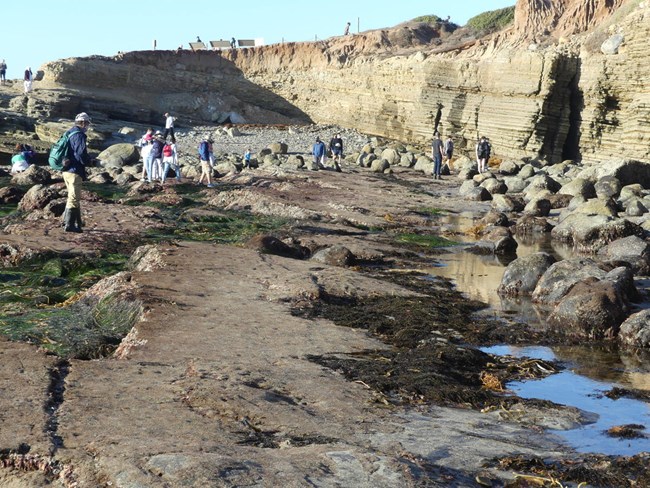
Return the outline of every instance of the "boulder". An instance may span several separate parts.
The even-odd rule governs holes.
[[[549,201],[551,205],[551,209],[556,209],[563,208],[567,207],[574,197],[571,195],[567,195],[560,193],[556,193],[558,194],[549,195],[545,198]]]
[[[471,194],[478,185],[477,184],[477,183],[472,180],[465,180],[461,185],[458,190],[459,197],[460,196],[465,196]]]
[[[375,159],[372,163],[370,167],[370,171],[377,173],[382,173],[386,170],[390,168],[390,166],[389,162],[383,159]]]
[[[414,166],[414,169],[423,173],[426,175],[433,175],[433,161],[429,157],[425,156],[419,156]]]
[[[19,202],[23,197],[25,195],[25,191],[17,187],[11,186],[0,187],[0,204],[15,204]]]
[[[545,217],[538,217],[531,215],[524,215],[515,223],[515,231],[517,235],[525,235],[546,233],[551,231],[553,227]]]
[[[360,166],[363,167],[370,167],[373,161],[377,160],[377,156],[373,153],[368,153],[364,151],[362,151],[359,156],[356,163]]]
[[[502,179],[507,187],[507,193],[520,193],[524,191],[527,186],[527,182],[523,179],[518,176],[507,176]]]
[[[595,191],[598,198],[601,199],[616,198],[619,196],[622,186],[620,182],[616,177],[612,176],[604,176],[597,180],[594,186]]]
[[[534,290],[539,280],[549,267],[557,261],[551,254],[543,252],[539,252],[523,257],[517,258],[509,264],[505,271],[497,291],[500,296],[513,296],[530,295]]]
[[[650,347],[650,309],[646,309],[629,316],[621,325],[619,330],[618,339],[621,345],[629,347],[640,348],[646,348]]]
[[[607,273],[600,265],[593,260],[588,258],[574,258],[563,260],[552,264],[540,278],[532,294],[532,298],[535,303],[554,305],[558,303],[568,292],[575,284],[585,279],[594,277],[600,279],[605,277]]]
[[[623,44],[625,35],[618,33],[611,36],[602,43],[600,49],[603,54],[608,55],[614,55],[618,54],[619,48]]]
[[[507,191],[507,187],[504,182],[499,180],[495,178],[489,178],[482,182],[480,185],[490,192],[491,195],[501,194],[505,194]]]
[[[246,243],[246,247],[257,250],[259,253],[276,255],[296,259],[304,259],[308,256],[309,252],[306,248],[299,246],[292,246],[271,235],[259,234],[253,237]]]
[[[268,154],[263,157],[262,162],[262,166],[265,167],[280,166],[281,162],[277,155],[277,154],[272,153],[274,154]]]
[[[220,162],[214,166],[214,169],[218,175],[231,175],[236,174],[241,171],[242,166],[237,164],[232,161],[225,160]]]
[[[623,202],[631,198],[637,197],[642,198],[644,195],[643,187],[639,184],[630,184],[622,187],[619,195],[618,201]]]
[[[241,132],[240,131],[237,127],[233,126],[229,127],[226,130],[227,135],[233,138],[241,136]],[[231,117],[230,117],[231,119],[233,118]]]
[[[457,178],[461,180],[472,180],[474,176],[478,174],[478,170],[471,168],[467,169],[462,169],[458,171]]]
[[[633,235],[642,236],[644,231],[641,227],[625,219],[599,215],[589,215],[577,213],[568,216],[557,225],[551,232],[552,238],[565,242],[573,243],[578,252],[595,252],[604,246],[617,239]]]
[[[124,143],[119,144],[115,144],[102,151],[98,156],[98,158],[101,162],[101,166],[105,168],[114,167],[121,167],[125,165],[135,164],[140,160],[140,153],[137,148],[137,147],[132,144]]]
[[[287,154],[288,150],[288,146],[286,143],[282,142],[274,142],[269,145],[269,148],[273,154]]]
[[[625,210],[625,214],[632,217],[638,217],[648,213],[648,209],[644,203],[644,200],[638,197],[634,197],[627,200],[624,204]]]
[[[505,176],[516,175],[519,171],[520,165],[518,162],[506,160],[502,162],[499,166],[499,173]]]
[[[479,185],[486,181],[486,180],[495,178],[494,174],[489,171],[485,171],[485,172],[476,174],[471,178]]]
[[[502,255],[515,255],[518,244],[513,237],[509,229],[505,227],[489,227],[481,240],[473,245],[466,248],[466,251],[474,254],[487,255],[485,254]]]
[[[509,195],[494,194],[492,198],[492,209],[493,209],[499,212],[509,213],[512,212],[521,212],[524,208],[524,204],[523,199],[515,196]]]
[[[530,164],[525,164],[520,170],[518,174],[518,177],[524,180],[526,180],[533,177],[537,172],[537,170]]]
[[[59,197],[59,191],[52,187],[36,184],[27,191],[18,204],[18,210],[29,212],[39,209],[43,209],[49,202]]]
[[[411,152],[407,152],[402,154],[401,155],[399,163],[399,166],[406,167],[412,167],[415,165],[416,159],[415,155]]]
[[[611,281],[592,278],[576,284],[558,304],[549,316],[547,321],[549,325],[571,336],[583,337],[592,340],[613,339],[618,333],[620,325],[626,317],[628,309],[624,296],[617,284]]]
[[[282,163],[282,166],[292,169],[300,169],[305,167],[305,162],[303,156],[291,154],[287,159],[286,162]]]
[[[611,176],[619,180],[622,186],[638,183],[644,188],[650,188],[650,163],[632,160],[622,159],[615,160],[607,161],[583,169],[578,175],[578,177],[588,179],[593,182],[597,182],[600,178]]]
[[[598,256],[605,260],[617,262],[623,262],[628,263],[636,274],[646,275],[650,274],[650,243],[638,236],[634,235],[615,240],[599,250]]]
[[[547,190],[552,193],[556,193],[560,190],[561,186],[557,181],[547,175],[542,173],[535,176],[531,178],[525,192],[527,195],[536,193],[540,190]]]
[[[500,226],[507,227],[510,223],[508,217],[504,213],[491,209],[485,215],[481,220],[482,223],[489,226]]]
[[[478,186],[470,188],[462,195],[465,200],[474,201],[488,201],[492,199],[491,195],[485,188]]]
[[[549,215],[551,209],[551,205],[550,201],[546,198],[537,198],[532,200],[525,206],[524,211],[526,214],[537,217],[545,217]]]
[[[52,180],[52,176],[49,170],[39,166],[32,164],[24,171],[16,174],[11,178],[11,184],[27,186],[41,184],[47,184]]]
[[[381,152],[380,159],[386,160],[391,166],[398,165],[401,161],[401,155],[396,149],[392,148],[386,148]]]
[[[559,191],[559,193],[564,194],[575,196],[581,196],[586,199],[588,199],[596,197],[596,192],[593,183],[585,179],[581,178],[577,178],[568,183],[563,185]]]
[[[314,261],[334,266],[345,267],[353,265],[356,262],[356,258],[352,252],[347,248],[341,245],[336,245],[319,250],[310,258]]]

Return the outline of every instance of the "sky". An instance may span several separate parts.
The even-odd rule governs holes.
[[[306,0],[255,0],[218,2],[214,0],[114,0],[110,1],[88,0],[81,2],[46,0],[32,0],[25,4],[21,2],[3,2],[2,9],[3,25],[0,46],[0,59],[5,59],[8,67],[7,78],[22,78],[23,71],[28,65],[34,72],[46,61],[97,54],[111,56],[119,51],[150,50],[155,38],[158,49],[175,49],[182,44],[185,48],[199,36],[205,42],[222,39],[263,39],[266,45],[281,42],[308,41],[342,35],[347,22],[351,22],[351,32],[390,27],[419,16],[433,14],[443,18],[450,16],[452,22],[463,26],[473,15],[514,5],[515,0],[342,0],[326,0],[322,2],[313,2]]]

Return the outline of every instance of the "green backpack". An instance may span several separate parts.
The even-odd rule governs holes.
[[[55,170],[59,171],[63,170],[65,161],[68,157],[68,153],[70,149],[69,140],[70,134],[67,130],[51,148],[48,160],[50,167]]]

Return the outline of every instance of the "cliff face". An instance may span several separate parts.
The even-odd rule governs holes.
[[[81,99],[91,93],[94,107],[123,120],[155,118],[169,109],[187,119],[259,123],[316,122],[338,124],[381,136],[428,144],[435,129],[454,136],[459,147],[471,150],[479,134],[489,136],[498,157],[545,157],[553,162],[570,157],[600,162],[616,156],[649,161],[650,96],[645,87],[650,75],[650,66],[645,62],[649,33],[650,8],[636,0],[519,0],[514,27],[481,42],[457,34],[445,43],[440,39],[451,34],[444,29],[432,29],[421,24],[399,26],[387,31],[376,31],[314,43],[295,43],[223,52],[151,52],[129,53],[120,58],[88,58],[58,61],[44,66],[43,92],[55,93],[62,86]],[[600,43],[613,33],[623,33],[624,42],[617,54],[605,56],[599,52]],[[77,100],[75,107],[90,103]]]

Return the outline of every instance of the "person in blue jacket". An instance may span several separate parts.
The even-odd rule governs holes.
[[[325,159],[326,153],[326,147],[319,137],[317,137],[312,149],[312,154],[314,159],[314,163],[316,163],[319,167],[324,168]]]
[[[213,140],[210,138],[204,138],[199,145],[198,151],[201,167],[202,172],[198,182],[199,186],[202,183],[205,176],[207,180],[207,188],[213,188],[214,186],[211,181],[212,165],[212,157],[211,153]]]
[[[67,131],[68,135],[68,142],[69,146],[67,156],[64,161],[62,173],[68,196],[64,213],[64,230],[67,232],[82,232],[81,207],[80,209],[81,187],[82,181],[86,179],[86,167],[90,165],[91,161],[87,151],[87,139],[86,132],[91,124],[91,120],[87,113],[83,112],[75,116],[74,126]]]

